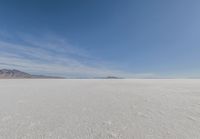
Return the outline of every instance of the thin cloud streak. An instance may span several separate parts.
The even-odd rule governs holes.
[[[88,63],[90,64],[85,64],[84,60],[85,61],[92,59],[86,51],[73,47],[65,40],[61,38],[53,37],[46,38],[42,40],[43,39],[37,39],[29,36],[22,38],[25,43],[21,44],[19,43],[6,41],[4,40],[0,40],[0,64],[1,68],[7,68],[18,69],[36,74],[56,75],[60,76],[71,77],[103,77],[110,76],[129,77],[133,77],[154,76],[151,74],[134,74],[134,75],[124,72],[118,70],[108,69],[107,68],[97,64],[99,62],[94,60],[95,61]]]
[[[2,68],[18,68],[27,71],[35,72],[36,73],[49,74],[53,74],[65,76],[77,75],[78,76],[103,76],[107,74],[111,74],[106,70],[102,70],[98,68],[82,64],[79,60],[75,59],[75,57],[82,57],[84,60],[84,55],[77,49],[71,47],[71,45],[69,48],[69,44],[64,41],[61,41],[57,39],[46,39],[46,44],[44,41],[28,38],[30,39],[26,39],[27,43],[27,45],[18,44],[10,42],[0,41],[0,60],[1,64],[0,64]]]

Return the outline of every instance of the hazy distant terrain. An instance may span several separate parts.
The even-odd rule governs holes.
[[[8,69],[0,69],[0,79],[28,79],[26,78],[30,79],[34,79],[47,78],[47,79],[50,78],[63,78],[61,77],[52,76],[38,75],[32,75],[28,73],[13,69],[14,70]]]
[[[89,139],[200,139],[200,80],[166,80],[154,79],[129,80],[125,79],[111,80],[47,80],[49,79],[41,80],[37,79],[33,80],[0,80],[0,138],[3,139]]]

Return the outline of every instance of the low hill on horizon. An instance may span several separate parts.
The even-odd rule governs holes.
[[[49,76],[43,75],[33,75],[25,72],[19,71],[21,70],[11,69],[13,70],[9,69],[0,69],[0,79],[52,79],[50,78],[55,79],[63,79],[64,77]]]

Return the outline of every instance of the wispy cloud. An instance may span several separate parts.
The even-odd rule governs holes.
[[[29,35],[22,35],[18,41],[14,40],[10,37],[12,39],[0,39],[0,68],[7,68],[18,69],[29,72],[35,74],[41,74],[62,76],[71,77],[102,77],[109,76],[132,77],[144,77],[153,76],[153,74],[136,74],[132,75],[128,73],[113,69],[110,69],[105,65],[101,62],[90,56],[87,51],[81,49],[71,45],[64,38],[51,35],[51,36],[34,37]]]
[[[114,74],[112,70],[105,69],[102,67],[95,67],[85,64],[84,65],[84,60],[87,60],[91,58],[87,53],[87,52],[78,48],[71,46],[65,39],[56,37],[52,37],[37,38],[28,36],[23,37],[21,42],[12,41],[0,40],[0,64],[1,68],[15,68],[30,72],[37,74],[48,74],[64,76],[88,76],[86,77],[95,76],[106,76],[112,74]]]

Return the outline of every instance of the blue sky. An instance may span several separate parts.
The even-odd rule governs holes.
[[[99,77],[113,75],[125,77],[200,77],[200,42],[200,1],[196,0],[166,0],[92,0],[35,0],[0,0],[0,68],[8,68],[24,70],[31,73],[38,74],[56,75],[70,77]]]

